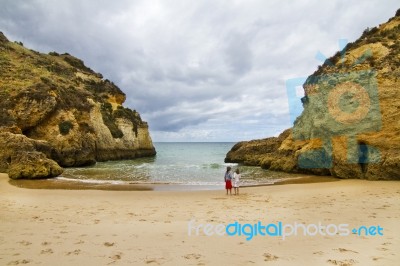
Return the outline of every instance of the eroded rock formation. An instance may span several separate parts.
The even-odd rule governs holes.
[[[240,162],[253,165],[259,165],[267,169],[290,172],[301,172],[332,175],[340,178],[387,179],[400,180],[400,10],[387,22],[371,29],[367,29],[357,41],[350,43],[343,49],[330,58],[309,77],[303,85],[305,96],[302,100],[304,110],[294,123],[293,128],[282,133],[279,137],[236,144],[226,156],[226,162]]]
[[[82,61],[68,54],[60,54],[53,52],[46,55],[23,47],[22,43],[10,42],[0,31],[0,133],[0,144],[4,144],[0,153],[0,172],[9,172],[11,178],[40,178],[54,176],[62,173],[56,164],[64,167],[89,165],[98,161],[136,158],[155,155],[155,151],[149,132],[147,123],[142,120],[139,113],[123,106],[126,96],[116,85],[84,65]],[[24,163],[33,169],[36,165],[37,173],[23,167]]]

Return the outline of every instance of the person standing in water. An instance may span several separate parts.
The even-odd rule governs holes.
[[[226,193],[228,196],[228,190],[230,193],[231,196],[232,194],[232,180],[231,182],[232,178],[231,168],[232,167],[228,166],[226,171],[225,174],[224,178],[225,182]]]
[[[234,173],[233,177],[233,181],[234,193],[236,195],[239,195],[239,186],[241,175],[239,170],[238,167]]]

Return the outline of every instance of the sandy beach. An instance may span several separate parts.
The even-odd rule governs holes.
[[[9,184],[7,175],[0,173],[0,265],[16,265],[20,264],[45,265],[265,265],[398,265],[400,258],[400,182],[388,181],[342,180],[333,182],[242,188],[240,196],[226,196],[224,190],[216,191],[122,191],[33,189],[19,188]],[[309,224],[326,226],[327,230],[316,233],[311,225],[308,235],[303,235],[300,226],[298,235],[277,236],[257,234],[249,241],[245,235],[228,236],[215,229],[221,224],[257,224],[259,220],[263,224],[285,225]],[[349,232],[337,231],[335,226],[344,226]],[[351,231],[358,227],[360,235]],[[285,227],[288,235],[291,227]]]

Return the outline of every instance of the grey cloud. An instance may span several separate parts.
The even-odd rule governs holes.
[[[229,70],[231,71],[233,75],[238,75],[239,77],[246,74],[247,72],[251,70],[252,66],[252,57],[253,55],[249,46],[249,40],[250,36],[242,35],[238,33],[230,33],[225,41],[226,41],[226,45],[225,54],[226,60],[229,66]]]
[[[126,105],[140,112],[143,119],[147,120],[156,140],[239,140],[273,135],[290,126],[287,107],[285,79],[310,75],[321,62],[313,58],[318,50],[329,56],[338,50],[337,40],[341,38],[356,39],[366,27],[373,27],[393,16],[398,6],[397,0],[388,0],[383,3],[378,0],[357,1],[351,0],[319,1],[315,0],[283,1],[274,0],[238,1],[227,1],[127,0],[123,1],[67,0],[54,1],[46,0],[0,0],[0,28],[11,40],[22,41],[27,47],[44,52],[67,52],[84,60],[86,64],[119,86],[127,95]]]
[[[159,131],[176,132],[190,125],[197,125],[201,123],[206,122],[208,118],[204,118],[189,116],[186,117],[178,113],[171,115],[162,115],[150,120],[154,123],[152,123],[152,129]]]

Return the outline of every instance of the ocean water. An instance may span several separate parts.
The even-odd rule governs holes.
[[[224,163],[225,156],[235,143],[202,143],[154,143],[157,153],[156,157],[150,158],[142,158],[131,160],[99,162],[92,166],[76,168],[66,168],[64,174],[58,179],[72,179],[77,181],[99,183],[121,183],[156,184],[169,184],[203,186],[216,186],[221,187],[224,183],[224,173],[227,166],[231,166],[233,170],[239,168],[242,174],[241,185],[249,185],[270,184],[288,177],[288,174],[269,171],[256,167],[245,166],[232,163]]]

